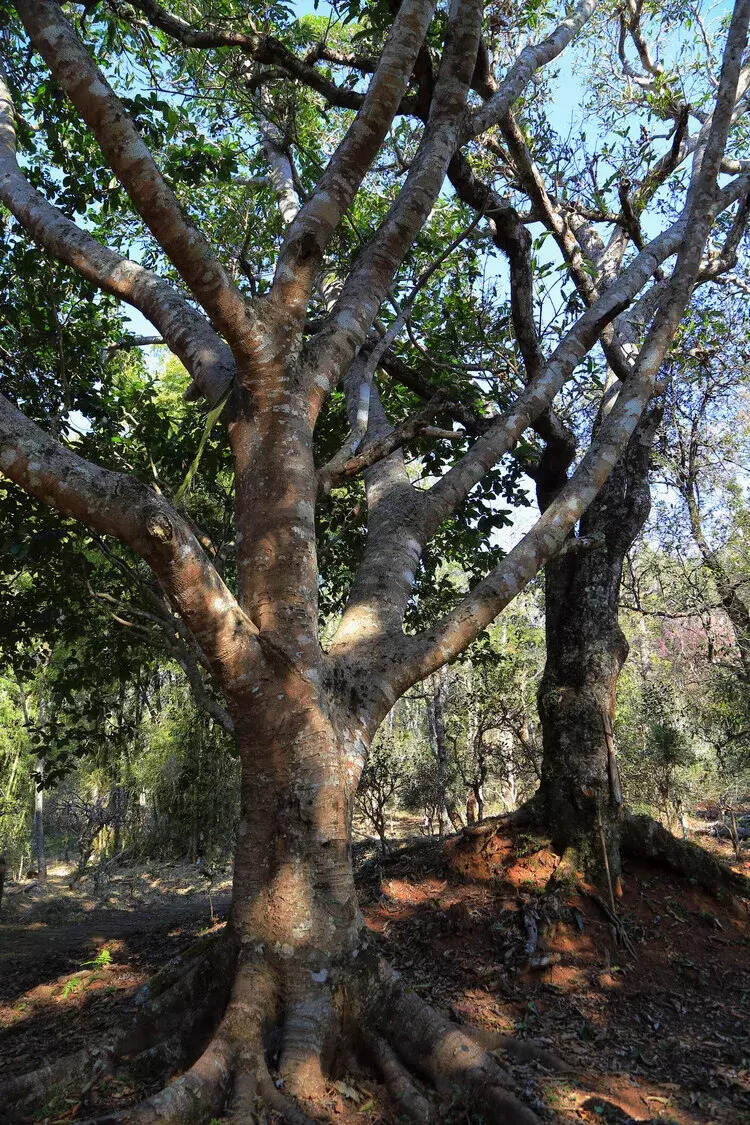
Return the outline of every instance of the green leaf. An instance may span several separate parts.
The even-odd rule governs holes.
[[[219,403],[208,413],[197,451],[184,479],[174,496],[175,502],[180,503],[189,490],[198,469],[205,445],[225,406],[231,392],[231,388]]]

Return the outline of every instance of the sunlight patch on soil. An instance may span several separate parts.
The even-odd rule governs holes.
[[[419,994],[460,1021],[497,1033],[535,1041],[568,1063],[572,1072],[562,1075],[497,1054],[526,1100],[546,1122],[657,1122],[678,1125],[737,1125],[750,1119],[748,920],[676,877],[646,864],[625,864],[625,896],[618,908],[637,954],[629,957],[597,903],[577,890],[544,894],[558,861],[542,840],[496,833],[420,842],[392,857],[379,857],[362,884],[362,909],[368,926],[379,934],[383,950]],[[192,865],[120,871],[98,897],[89,883],[67,890],[67,872],[55,872],[46,889],[25,893],[12,918],[0,917],[0,1047],[6,1075],[17,1073],[107,1036],[132,1014],[132,998],[151,973],[198,935],[219,927],[210,917],[227,908],[229,879],[225,872],[209,900],[207,881]],[[402,1120],[370,1073],[349,1069],[329,1087],[329,1114],[340,1125],[395,1125]],[[52,1125],[125,1104],[142,1093],[120,1078],[104,1078],[81,1098],[65,1090],[44,1114]],[[537,925],[536,967],[530,966],[528,918]],[[105,947],[112,956],[108,965],[86,965]],[[460,1107],[449,1108],[444,1121],[466,1123]]]

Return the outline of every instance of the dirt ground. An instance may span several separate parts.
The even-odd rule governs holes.
[[[618,908],[632,952],[623,945],[601,906],[584,892],[544,894],[558,860],[538,839],[494,833],[451,838],[445,845],[424,838],[396,846],[386,859],[375,846],[359,845],[358,864],[363,914],[386,954],[420,995],[467,1023],[543,1043],[571,1069],[561,1075],[535,1065],[512,1065],[517,1091],[545,1121],[733,1125],[750,1121],[750,929],[746,912],[710,898],[676,876],[643,864],[625,864],[625,894]],[[193,866],[177,865],[121,870],[106,880],[88,879],[69,891],[65,871],[54,871],[46,888],[12,889],[0,916],[0,1059],[4,1078],[97,1041],[131,1014],[133,997],[151,973],[198,935],[218,925],[229,904],[229,872],[214,870],[212,883]],[[381,1087],[365,1073],[346,1073],[332,1090],[333,1115],[342,1124],[388,1125],[405,1119],[390,1106]],[[124,1079],[109,1078],[82,1092],[61,1090],[32,1121],[53,1124],[85,1118],[143,1095]],[[479,1118],[456,1104],[444,1112],[444,1121],[479,1125]]]

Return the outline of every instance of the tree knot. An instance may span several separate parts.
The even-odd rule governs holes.
[[[166,515],[158,509],[151,509],[146,512],[145,523],[147,534],[162,543],[166,543],[172,540],[174,533],[171,523]]]

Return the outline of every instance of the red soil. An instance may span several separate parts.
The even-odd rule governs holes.
[[[517,1080],[517,1091],[545,1120],[570,1122],[739,1123],[750,1121],[750,932],[746,913],[716,902],[683,880],[654,866],[626,863],[623,897],[616,907],[636,953],[629,956],[597,901],[580,891],[544,893],[559,860],[541,841],[494,832],[420,845],[363,872],[362,907],[368,926],[378,934],[384,951],[420,996],[483,1029],[540,1041],[572,1068],[563,1075],[502,1060]],[[134,992],[163,961],[206,924],[207,905],[202,895],[190,909],[165,901],[161,911],[153,903],[119,927],[116,911],[90,910],[77,926],[33,923],[0,926],[0,1054],[4,1076],[21,1071],[97,1040],[124,1019]],[[330,1117],[344,1125],[400,1122],[381,1087],[365,1073],[348,1073],[331,1088]],[[35,1121],[70,1121],[131,1100],[138,1093],[126,1081],[110,1080],[81,1094],[62,1091]],[[108,966],[79,968],[105,943],[113,958]],[[445,1112],[443,1121],[480,1125],[458,1104]],[[529,968],[529,919],[537,923],[538,943],[533,955],[543,967]]]

